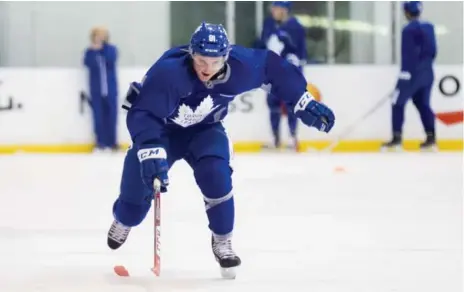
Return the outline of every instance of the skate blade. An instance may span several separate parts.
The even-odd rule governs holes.
[[[280,148],[276,148],[275,146],[269,145],[262,145],[261,147],[261,151],[277,152],[278,152]]]
[[[154,267],[150,269],[152,270],[151,271],[158,277],[160,276],[160,268],[158,267]]]
[[[381,146],[380,152],[387,153],[403,152],[404,150],[402,146],[395,146],[391,147],[385,146]]]
[[[424,148],[420,148],[420,151],[423,152],[427,153],[427,152],[431,153],[430,152],[434,153],[439,152],[439,150],[437,146],[435,145],[433,146],[426,147]]]
[[[236,277],[236,267],[232,267],[230,268],[220,268],[222,278],[227,279],[235,279]]]
[[[281,153],[295,153],[300,152],[299,148],[295,148],[294,146],[289,145],[285,146],[285,145],[277,148],[272,146],[263,146],[261,149],[262,152]]]

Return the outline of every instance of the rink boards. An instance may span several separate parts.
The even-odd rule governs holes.
[[[88,104],[87,75],[84,69],[36,68],[1,68],[0,73],[0,152],[14,152],[18,150],[38,152],[86,152],[92,149],[93,137],[91,112]],[[366,113],[375,104],[389,93],[395,86],[398,70],[397,66],[353,66],[308,66],[305,71],[308,82],[313,83],[321,92],[323,101],[332,107],[337,117],[336,125],[330,134],[323,134],[299,124],[299,133],[303,148],[313,147],[322,148],[338,137],[354,122]],[[462,65],[436,66],[436,76],[432,97],[432,106],[435,112],[446,118],[445,122],[437,118],[436,124],[440,150],[463,151],[463,132],[462,119],[463,102],[462,87]],[[230,113],[224,122],[237,152],[251,152],[260,151],[262,143],[271,142],[271,137],[265,91],[258,89],[237,96],[230,108]],[[386,102],[377,112],[364,121],[338,144],[334,151],[378,151],[381,142],[390,138],[390,103]],[[417,149],[419,142],[424,136],[418,113],[411,102],[406,107],[406,120],[404,128],[405,147],[412,150]],[[119,70],[119,100],[121,102],[130,82],[135,80],[140,81],[147,68],[123,68]],[[120,144],[127,146],[131,140],[125,125],[125,114],[122,108],[119,112],[118,132]],[[285,140],[289,137],[285,118],[280,125]]]

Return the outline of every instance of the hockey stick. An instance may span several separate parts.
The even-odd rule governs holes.
[[[341,139],[342,139],[348,135],[359,126],[360,123],[362,122],[374,113],[380,108],[382,107],[385,102],[391,98],[392,92],[381,99],[371,108],[362,116],[349,126],[332,142],[326,147],[320,151],[324,153],[330,152],[339,144]]]
[[[160,255],[161,247],[160,242],[161,214],[160,212],[161,208],[161,197],[160,193],[161,187],[161,183],[159,179],[155,179],[154,182],[154,243],[154,257],[153,268],[150,268],[154,274],[159,277],[161,270],[161,259]],[[129,277],[129,273],[126,267],[122,265],[114,266],[114,271],[118,276],[125,277]]]
[[[160,277],[161,267],[161,256],[160,258],[161,244],[160,240],[161,234],[161,194],[160,196],[161,182],[157,179],[155,179],[154,182],[155,195],[154,196],[154,265],[152,270],[156,276]]]
[[[153,268],[151,269],[156,276],[159,277],[161,270],[161,182],[157,177],[153,183],[153,186],[155,190],[155,195],[153,199],[153,203],[154,213],[153,211],[154,222],[153,222],[155,229],[154,229],[153,252]]]

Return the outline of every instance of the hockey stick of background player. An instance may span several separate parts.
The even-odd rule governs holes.
[[[391,93],[386,96],[385,96],[381,99],[371,108],[362,116],[344,130],[341,133],[337,138],[326,147],[320,151],[325,153],[328,152],[332,152],[333,149],[339,144],[340,140],[347,136],[348,135],[354,130],[366,119],[380,108],[382,107],[385,102],[391,98],[392,94],[393,93]]]
[[[161,224],[161,196],[160,194],[161,184],[160,180],[156,179],[154,181],[154,188],[155,192],[154,197],[154,250],[154,264],[152,270],[156,276],[160,276],[161,266],[160,250],[161,250],[160,234]]]

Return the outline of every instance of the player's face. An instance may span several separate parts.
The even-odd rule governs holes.
[[[278,21],[282,21],[284,18],[287,12],[285,8],[277,6],[271,6],[271,14],[274,20]]]
[[[406,20],[410,21],[412,18],[412,17],[408,12],[404,12],[404,13]]]
[[[224,65],[225,61],[225,57],[210,57],[198,55],[192,55],[193,60],[194,68],[198,76],[201,81],[207,81],[219,71]]]

